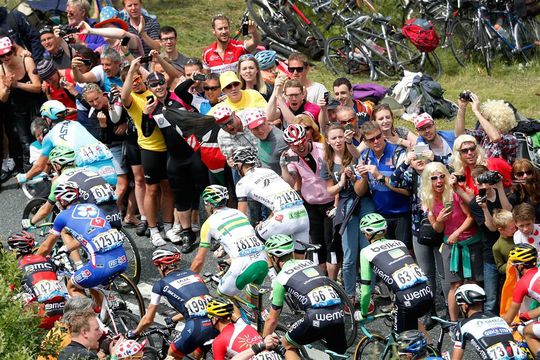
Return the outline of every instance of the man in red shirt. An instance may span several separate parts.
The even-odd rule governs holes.
[[[213,35],[216,37],[216,41],[203,50],[202,59],[204,68],[210,72],[218,73],[222,73],[229,70],[235,72],[237,71],[237,65],[239,57],[254,50],[261,40],[261,36],[257,29],[256,24],[252,21],[248,21],[248,34],[252,36],[249,40],[239,41],[230,38],[230,24],[229,20],[225,15],[219,14],[212,18]]]

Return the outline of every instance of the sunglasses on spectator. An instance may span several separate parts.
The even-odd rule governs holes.
[[[531,176],[533,175],[533,171],[532,170],[528,170],[526,171],[521,171],[515,172],[515,176],[518,177],[523,177],[524,175]]]
[[[304,67],[303,66],[301,67],[288,67],[288,71],[291,73],[295,73],[294,72],[298,73],[302,73],[304,71]]]
[[[419,131],[425,131],[433,127],[434,125],[434,123],[431,123],[427,124],[417,129]]]
[[[220,87],[218,86],[203,86],[203,89],[206,91],[215,91],[220,89]]]
[[[165,80],[160,80],[158,81],[153,81],[148,83],[148,86],[152,88],[159,86],[163,86],[165,84]]]
[[[13,53],[13,51],[9,51],[9,52],[2,55],[0,55],[0,59],[2,59],[6,57],[11,56]]]
[[[379,134],[371,138],[368,138],[364,137],[364,140],[369,143],[373,143],[377,140],[381,139],[382,137],[382,133],[379,133]]]
[[[284,95],[291,98],[295,98],[298,97],[302,95],[302,92],[298,93],[286,94]]]
[[[347,120],[341,121],[340,122],[341,125],[345,125],[350,124],[356,120],[356,117],[353,117]]]
[[[445,179],[445,174],[440,174],[442,175],[435,175],[430,177],[431,181],[435,181],[439,179],[441,179],[439,180]]]
[[[462,154],[468,154],[470,152],[475,152],[477,147],[476,144],[475,146],[461,149],[459,150],[461,153]]]
[[[229,90],[235,87],[236,87],[240,86],[240,82],[233,82],[223,88]]]
[[[230,119],[225,123],[220,123],[219,126],[220,128],[224,128],[224,129],[228,127],[229,125],[233,125],[234,119],[234,115],[231,115]]]

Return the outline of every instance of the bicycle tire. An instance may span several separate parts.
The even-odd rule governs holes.
[[[126,298],[130,293],[134,297],[136,310],[141,317],[145,315],[146,309],[144,299],[137,286],[133,283],[129,277],[122,273],[112,280],[109,289],[113,293],[117,292],[116,296],[123,301],[125,307],[129,309],[128,303],[131,304],[133,303]],[[124,288],[126,286],[130,288],[130,290],[126,292]],[[122,287],[122,290],[118,289]]]
[[[35,198],[28,201],[25,206],[23,210],[22,219],[30,219],[36,214],[40,207],[48,201],[46,198]],[[49,231],[52,226],[46,226],[28,230],[35,236],[38,241],[43,240],[49,235]],[[57,214],[57,208],[55,207],[52,212],[44,219],[35,225],[46,223],[52,223]]]
[[[526,26],[522,21],[518,21],[514,26],[513,32],[515,37],[516,43],[516,48],[521,50],[518,51],[524,62],[530,62],[534,56],[536,47],[534,42],[537,38],[535,36]],[[527,49],[523,49],[524,47],[528,47]]]
[[[285,335],[288,331],[288,329],[284,324],[278,323],[275,330],[275,333],[281,337],[285,336]],[[298,349],[298,354],[300,358],[300,359],[307,360],[311,359],[307,350],[305,346],[300,346]]]
[[[148,345],[143,349],[143,355],[142,360],[160,360],[159,354],[157,349]]]
[[[386,345],[386,340],[383,336],[376,334],[372,334],[372,337],[370,338],[366,336],[362,337],[355,349],[354,354],[354,360],[366,360],[364,359],[373,360],[382,360]]]
[[[329,282],[332,287],[338,294],[342,302],[342,305],[348,307],[349,311],[349,315],[344,311],[345,330],[347,338],[347,347],[351,347],[354,343],[356,339],[358,332],[358,328],[356,320],[354,318],[354,306],[342,287],[337,283],[331,279],[329,279]]]
[[[336,74],[363,74],[368,75],[371,80],[377,80],[377,74],[370,58],[361,46],[356,46],[345,37],[341,36],[330,38],[326,43],[325,48],[325,55],[324,59],[325,64],[330,70]]]
[[[439,58],[434,51],[427,53],[422,53],[421,69],[422,73],[428,75],[433,78],[431,79],[438,80],[442,73],[442,66]]]
[[[473,22],[471,20],[461,19],[452,23],[447,40],[449,42],[452,53],[454,57],[460,66],[465,67],[470,63],[476,44],[474,33],[475,29]]]
[[[309,24],[304,21],[299,14],[296,13],[292,7],[284,7],[283,13],[291,25],[295,28],[297,40],[300,45],[308,50],[310,57],[315,60],[319,60],[324,54],[326,39],[314,22],[308,19],[310,23]],[[306,15],[303,16],[307,18]]]
[[[295,46],[299,43],[293,38],[289,32],[289,28],[291,24],[287,24],[286,20],[277,8],[272,9],[276,14],[274,17],[271,12],[263,2],[259,0],[248,0],[246,4],[249,13],[251,17],[255,22],[263,31],[266,35],[278,42],[290,46]]]
[[[112,312],[116,329],[119,334],[126,334],[130,330],[135,329],[140,321],[140,317],[137,316],[129,311],[125,310],[113,310]],[[150,336],[139,339],[147,339],[149,347],[155,347],[155,339],[151,336]],[[113,332],[115,329],[111,323],[110,317],[106,324]]]
[[[136,285],[138,284],[140,279],[141,273],[141,263],[140,254],[137,246],[134,240],[128,232],[123,229],[119,231],[121,231],[124,235],[128,241],[125,241],[123,246],[126,253],[127,258],[128,262],[128,269],[124,272],[132,281]]]
[[[491,76],[492,72],[493,62],[493,51],[492,46],[488,32],[487,34],[488,29],[486,29],[485,25],[481,24],[481,28],[479,30],[478,44],[483,58],[484,66],[488,75]]]

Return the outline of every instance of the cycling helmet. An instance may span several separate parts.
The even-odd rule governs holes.
[[[524,264],[534,266],[537,262],[538,253],[536,248],[530,244],[516,244],[511,250],[509,254],[508,260],[514,265],[520,264]]]
[[[397,340],[398,350],[400,354],[415,354],[422,353],[427,347],[428,343],[426,338],[424,334],[417,330],[408,330],[403,332],[398,336]]]
[[[275,66],[276,62],[276,52],[272,50],[264,50],[255,54],[255,58],[258,62],[259,64],[260,70],[267,70]]]
[[[278,257],[278,258],[291,253],[294,251],[294,242],[292,238],[288,235],[280,234],[271,236],[266,242],[265,245],[266,252],[271,255]]]
[[[145,346],[147,342],[146,338],[140,343],[134,340],[129,340],[125,339],[127,340],[119,341],[115,346],[116,354],[119,359],[127,359],[133,356],[141,353]]]
[[[486,296],[485,292],[479,285],[475,284],[464,284],[459,287],[455,292],[455,299],[457,304],[460,305],[465,304],[469,305],[478,304],[484,303],[486,300]]]
[[[215,207],[224,206],[229,198],[228,190],[224,187],[219,185],[210,185],[205,188],[202,194],[202,198],[205,204],[209,204]]]
[[[9,235],[7,239],[8,248],[13,251],[16,251],[21,254],[27,254],[31,253],[35,243],[34,235],[24,230],[20,232],[14,232]]]
[[[296,145],[300,144],[305,140],[306,136],[306,132],[305,127],[299,124],[291,124],[284,130],[283,135],[284,141],[289,144]]]
[[[253,149],[247,147],[243,147],[238,149],[234,151],[232,157],[234,165],[235,164],[252,164],[254,165],[258,163],[258,159]]]
[[[70,204],[79,199],[79,187],[77,183],[72,181],[65,181],[58,184],[54,192],[55,197],[58,202],[62,202],[66,205]]]
[[[152,260],[155,266],[164,265],[171,265],[181,260],[181,253],[176,248],[172,247],[168,249],[163,248],[155,250],[152,254]]]
[[[208,317],[225,317],[223,318],[229,317],[233,314],[234,310],[234,306],[230,300],[223,298],[214,298],[208,302],[206,308]]]
[[[369,235],[374,235],[384,231],[387,229],[387,223],[383,216],[377,213],[371,213],[366,215],[361,219],[360,224],[360,230],[365,233]]]
[[[67,147],[61,146],[55,146],[49,154],[49,162],[53,165],[58,165],[62,166],[62,167],[74,162],[75,158],[75,153],[73,149]]]
[[[52,120],[62,120],[65,116],[67,112],[67,108],[64,104],[57,100],[48,100],[41,106],[40,111],[41,116],[48,118]]]

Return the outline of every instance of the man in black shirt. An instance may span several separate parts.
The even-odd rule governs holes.
[[[71,319],[70,326],[72,340],[70,344],[59,353],[58,360],[88,360],[99,359],[96,353],[99,349],[99,340],[102,336],[102,332],[100,328],[95,314],[91,312],[83,312],[85,313],[78,314]],[[113,346],[112,341],[110,346]]]

